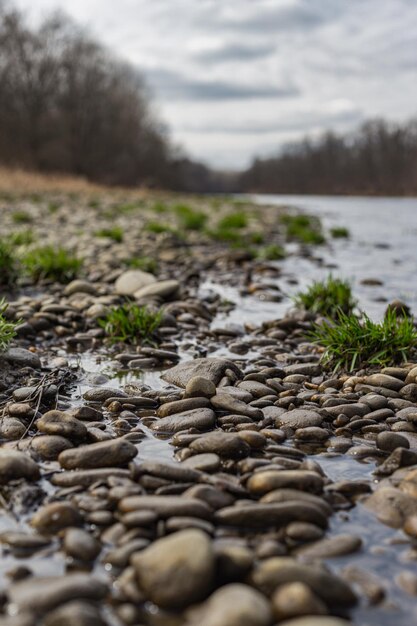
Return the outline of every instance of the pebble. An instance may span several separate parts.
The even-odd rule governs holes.
[[[107,594],[107,585],[100,580],[87,574],[76,573],[52,577],[30,577],[11,586],[8,592],[11,604],[19,611],[29,611],[39,615],[56,608],[72,600],[85,600],[102,601]]]
[[[303,409],[296,409],[282,413],[275,419],[275,425],[278,427],[288,427],[294,429],[294,430],[309,427],[321,426],[323,419],[321,415],[315,411]]]
[[[108,622],[103,619],[97,606],[88,602],[80,600],[74,600],[63,605],[47,614],[42,622],[42,626],[108,626]]]
[[[116,281],[114,286],[116,294],[129,296],[133,295],[139,290],[156,282],[156,277],[149,273],[141,270],[136,270],[127,270],[120,275]]]
[[[217,385],[228,370],[238,378],[242,378],[242,373],[238,367],[232,361],[224,359],[211,357],[213,358],[199,358],[179,364],[165,372],[161,377],[166,381],[179,387],[185,388],[190,380],[196,376],[200,376],[205,378]]]
[[[84,522],[82,516],[77,508],[69,502],[52,502],[41,507],[32,518],[31,525],[37,529],[40,533],[47,534],[55,534],[61,530],[68,527],[81,525]]]
[[[19,451],[1,448],[0,451],[0,484],[5,484],[13,480],[24,478],[30,481],[35,481],[39,479],[40,473],[37,463],[30,458],[27,454]]]
[[[196,453],[215,453],[222,458],[235,459],[239,459],[248,456],[250,452],[250,446],[241,438],[237,435],[231,433],[219,432],[216,431],[199,437],[190,443],[190,449]]]
[[[280,621],[285,619],[307,615],[309,616],[316,615],[327,615],[328,611],[326,606],[322,600],[314,594],[312,590],[305,584],[300,582],[292,582],[280,586],[274,593],[272,597],[272,606],[275,619]]]
[[[214,383],[206,378],[202,376],[195,376],[189,380],[185,388],[184,397],[185,398],[204,397],[209,399],[216,394],[216,387]]]
[[[327,517],[315,506],[309,503],[303,502],[280,502],[282,503],[258,504],[245,504],[245,506],[236,506],[224,508],[216,512],[215,517],[220,524],[230,526],[252,528],[268,528],[278,526],[283,526],[291,522],[298,521],[303,521],[312,523],[324,528],[327,526]]]
[[[55,461],[62,451],[73,447],[73,444],[69,440],[64,437],[56,435],[41,435],[32,439],[31,446],[34,451],[44,460]]]
[[[354,553],[361,549],[362,545],[362,539],[356,536],[346,534],[342,534],[322,539],[306,546],[302,546],[296,550],[297,554],[301,555],[305,558],[314,559],[321,559],[333,558]]]
[[[18,347],[10,348],[0,355],[4,359],[13,365],[19,368],[28,367],[35,369],[41,369],[41,360],[37,354],[26,349]]]
[[[166,280],[164,281],[152,282],[136,290],[133,295],[135,299],[139,300],[143,298],[149,298],[156,297],[160,298],[164,300],[168,299],[176,295],[180,287],[180,283],[176,280]]]
[[[214,582],[215,572],[215,557],[210,540],[203,531],[194,529],[180,531],[156,541],[149,547],[132,557],[132,563],[135,570],[138,583],[147,598],[155,604],[163,608],[170,609],[183,608],[206,598],[210,591]]]
[[[252,494],[261,495],[277,489],[285,488],[296,489],[313,493],[321,493],[324,483],[322,476],[313,471],[303,470],[283,470],[279,471],[273,470],[255,472],[247,482],[247,487]]]
[[[56,410],[51,410],[44,414],[36,423],[37,429],[48,435],[59,436],[71,440],[80,441],[86,438],[87,434],[87,428],[80,420],[62,411]]]
[[[269,626],[272,622],[272,616],[269,603],[265,597],[260,593],[247,585],[237,583],[226,585],[215,591],[205,603],[201,605],[196,609],[192,609],[187,617],[186,626]]]
[[[80,528],[68,528],[64,534],[63,548],[66,554],[76,560],[89,562],[94,560],[100,552],[101,548],[100,544],[92,534]]]

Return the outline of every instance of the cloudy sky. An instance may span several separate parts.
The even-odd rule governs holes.
[[[282,146],[307,134],[314,135],[327,128],[343,131],[353,128],[365,119],[381,115],[392,120],[402,120],[417,114],[417,0],[64,0],[15,0],[35,18],[54,8],[64,9],[121,56],[137,66],[146,76],[155,96],[160,116],[169,124],[173,140],[183,146],[191,156],[215,166],[235,168],[246,165],[254,155],[269,155]]]

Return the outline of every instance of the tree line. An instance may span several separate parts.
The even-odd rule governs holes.
[[[0,1],[0,163],[12,166],[18,166],[40,171],[64,172],[84,176],[91,180],[107,184],[134,185],[142,184],[164,186],[174,185],[177,172],[176,155],[168,139],[166,129],[152,114],[150,97],[142,78],[134,68],[118,59],[67,17],[58,13],[52,14],[36,26],[28,23],[23,13]]]
[[[353,133],[342,135],[327,131],[314,141],[307,138],[284,148],[281,153],[270,158],[256,158],[248,169],[239,177],[238,186],[242,191],[283,194],[339,194],[412,195],[417,193],[417,118],[403,124],[390,123],[379,119],[366,122]]]

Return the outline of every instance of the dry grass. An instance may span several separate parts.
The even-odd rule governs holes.
[[[123,192],[124,196],[128,195],[135,198],[142,198],[148,194],[148,191],[144,189],[128,189],[113,187],[108,187],[90,182],[86,179],[74,176],[55,174],[45,174],[0,166],[0,192],[11,193],[15,194],[19,193],[23,195],[31,193],[51,193],[58,192],[67,193],[106,194]]]

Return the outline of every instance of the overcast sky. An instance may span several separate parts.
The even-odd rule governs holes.
[[[170,127],[173,140],[183,146],[191,156],[215,166],[236,168],[246,165],[254,155],[269,155],[289,141],[330,128],[341,131],[349,130],[365,119],[381,115],[391,120],[402,120],[417,114],[417,0],[64,0],[16,0],[17,4],[35,16],[59,7],[84,25],[103,42],[142,71],[152,88],[160,115]]]

